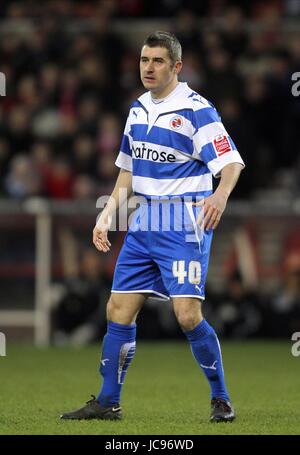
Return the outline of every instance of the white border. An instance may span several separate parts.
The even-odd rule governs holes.
[[[125,291],[111,290],[111,293],[123,293],[127,294],[132,293],[152,293],[164,298],[168,300],[170,299],[169,296],[167,296],[163,294],[153,290],[131,290]]]
[[[199,299],[203,301],[205,300],[205,298],[201,296],[195,295],[173,295],[167,296],[156,291],[152,290],[131,290],[125,291],[111,290],[111,293],[120,293],[124,294],[137,293],[152,293],[164,298],[168,300],[170,300],[170,297],[191,297]]]
[[[201,296],[195,295],[170,295],[170,297],[191,297],[195,298],[200,299],[203,301],[205,300],[205,298]]]

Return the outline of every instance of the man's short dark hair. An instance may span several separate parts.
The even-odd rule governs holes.
[[[176,61],[181,61],[182,55],[182,50],[181,45],[175,35],[169,32],[163,31],[156,31],[148,36],[144,41],[144,45],[151,47],[163,47],[167,49],[170,58],[174,66]]]

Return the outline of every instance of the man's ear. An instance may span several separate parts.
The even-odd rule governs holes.
[[[182,62],[183,61],[177,61],[174,66],[175,74],[179,74],[181,70],[183,65]]]

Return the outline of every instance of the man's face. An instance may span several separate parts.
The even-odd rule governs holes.
[[[154,93],[161,93],[174,79],[178,71],[179,62],[173,65],[166,48],[160,47],[153,47],[143,46],[140,59],[140,75],[144,87]]]

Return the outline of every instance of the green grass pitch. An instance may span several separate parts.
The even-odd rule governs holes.
[[[254,342],[222,342],[222,349],[227,383],[238,417],[234,423],[212,424],[208,422],[209,412],[209,388],[205,378],[192,356],[188,344],[175,341],[164,343],[158,342],[150,343],[138,342],[136,355],[128,371],[123,391],[122,402],[125,418],[121,421],[59,421],[59,413],[77,408],[90,398],[91,393],[97,394],[100,382],[98,371],[100,347],[94,346],[86,348],[53,348],[41,350],[28,346],[7,345],[7,357],[0,357],[1,391],[0,434],[94,434],[119,435],[142,434],[146,435],[257,434],[300,434],[300,357],[293,357],[291,353],[291,342],[258,341]]]

